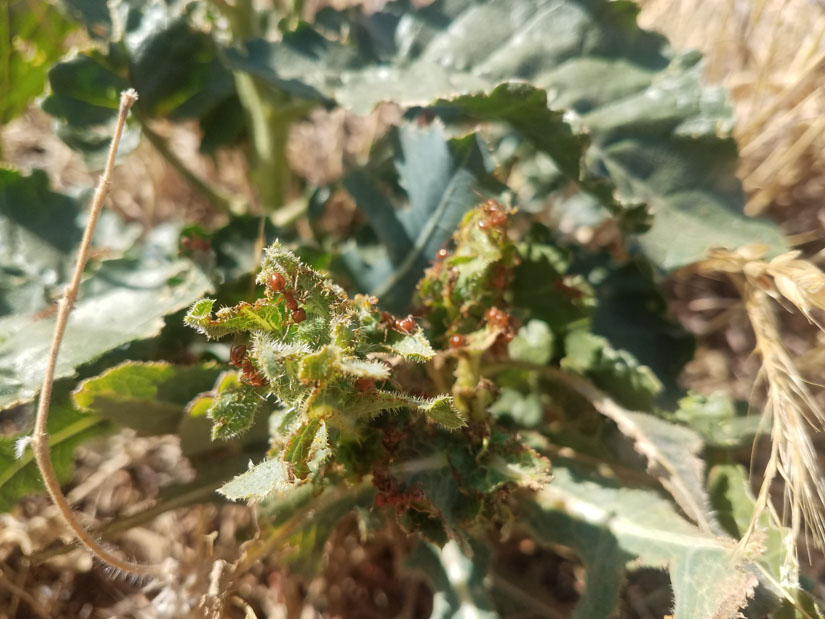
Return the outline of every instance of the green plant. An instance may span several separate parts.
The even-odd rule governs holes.
[[[119,119],[109,172],[126,115],[117,109],[121,90],[139,91],[120,154],[136,146],[141,135],[224,217],[220,226],[164,224],[138,237],[115,215],[103,212],[109,232],[95,244],[114,245],[86,265],[87,242],[73,255],[81,234],[79,200],[49,190],[46,174],[0,170],[0,406],[25,411],[42,394],[33,445],[51,492],[71,520],[57,480],[67,478],[73,446],[120,425],[148,435],[177,434],[201,486],[229,500],[258,502],[267,526],[234,567],[235,574],[272,552],[295,574],[316,570],[325,542],[351,513],[367,532],[401,528],[406,571],[422,574],[433,593],[433,617],[493,616],[505,606],[506,590],[496,586],[496,550],[515,535],[574,551],[588,573],[575,616],[607,617],[616,611],[627,570],[665,567],[671,577],[674,617],[734,616],[741,610],[816,617],[816,595],[801,585],[795,543],[805,527],[821,546],[823,497],[807,420],[821,421],[815,402],[781,343],[770,298],[789,301],[813,321],[825,277],[815,266],[790,255],[776,225],[745,217],[724,93],[700,84],[698,55],[674,53],[662,37],[636,27],[636,6],[624,0],[439,0],[423,7],[399,0],[376,12],[323,9],[305,23],[298,3],[262,14],[249,2],[122,2],[101,13],[94,3],[65,3],[86,30],[90,47],[52,66],[42,108],[58,120],[58,134],[94,167]],[[683,392],[677,377],[693,353],[693,339],[670,318],[658,282],[677,268],[728,274],[742,294],[765,365],[772,447],[760,493],[751,494],[741,452],[765,431],[726,397]],[[286,156],[290,128],[317,108],[367,114],[386,101],[400,110],[400,121],[374,140],[366,157],[346,157],[343,174],[320,188],[299,177]],[[248,156],[256,195],[237,200],[190,170],[163,140],[155,122],[197,121],[203,154],[241,147]],[[0,505],[8,509],[40,485],[25,441],[1,439]],[[48,354],[56,324],[46,311],[75,262],[79,266],[57,324],[74,308],[60,356]],[[362,213],[353,235],[318,225],[345,195]],[[776,474],[786,480],[787,518],[770,504],[768,490]],[[102,548],[97,555],[125,571],[160,574],[156,567],[122,561]],[[236,592],[229,586],[219,595],[218,614]],[[94,199],[91,231],[104,195]]]

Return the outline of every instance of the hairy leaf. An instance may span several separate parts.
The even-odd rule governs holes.
[[[292,533],[284,540],[283,551],[279,559],[292,570],[304,574],[313,574],[317,573],[324,550],[330,535],[334,532],[343,519],[359,508],[365,508],[371,505],[375,489],[367,483],[352,488],[336,487],[327,489],[312,501],[310,510],[305,510],[298,522],[301,526],[292,527]],[[285,504],[296,495],[300,494],[297,492],[289,494],[284,498],[270,502],[263,507],[268,511],[279,513],[279,521],[291,516],[295,517],[295,507]],[[313,486],[307,485],[300,489],[311,498]],[[299,506],[301,496],[294,497]]]
[[[511,358],[515,360],[528,362],[542,365],[548,362],[553,354],[553,333],[545,322],[533,319],[526,323],[518,332],[515,337],[508,345],[508,351]]]
[[[466,425],[466,423],[454,406],[451,397],[445,395],[428,400],[424,399],[408,399],[406,404],[422,412],[439,424],[449,429],[455,429]]]
[[[808,593],[799,587],[797,560],[793,553],[794,542],[790,530],[779,523],[764,511],[759,518],[757,535],[765,548],[758,561],[760,568],[757,574],[762,585],[772,594],[774,607],[781,603],[782,610],[770,609],[778,617],[815,617],[821,615],[816,602]],[[712,467],[708,474],[708,487],[711,501],[719,521],[732,536],[739,538],[746,532],[751,521],[756,501],[752,493],[747,471],[742,465],[719,464]]]
[[[500,431],[494,431],[488,440],[486,452],[475,454],[465,449],[450,449],[448,456],[451,464],[456,472],[461,478],[465,487],[473,489],[484,494],[489,494],[508,484],[533,490],[539,490],[551,481],[549,460],[507,433]]]
[[[284,451],[283,456],[284,463],[290,473],[301,480],[305,479],[310,472],[309,461],[314,450],[326,447],[326,425],[320,420],[314,419],[300,427],[292,436]]]
[[[225,440],[237,437],[245,432],[253,425],[256,415],[263,404],[263,398],[260,392],[241,382],[237,374],[233,372],[226,372],[218,378],[214,391],[203,394],[189,405],[190,414],[196,414],[205,409],[206,416],[213,421],[212,432],[211,436],[212,440]]]
[[[590,315],[595,304],[591,287],[579,276],[570,274],[570,261],[565,252],[553,244],[549,230],[542,226],[534,225],[526,241],[519,245],[520,263],[514,270],[512,305],[530,312],[530,316],[547,324],[558,341],[564,337],[572,328],[580,326]]]
[[[721,394],[716,394],[706,397],[696,393],[691,393],[679,400],[679,407],[672,415],[672,419],[688,426],[701,435],[706,444],[719,447],[732,447],[750,445],[759,431],[762,421],[759,415],[747,415],[747,406],[737,406],[735,402]],[[768,431],[765,426],[762,431]]]
[[[593,254],[578,251],[570,270],[589,283],[595,296],[595,306],[591,320],[593,333],[607,338],[613,348],[627,351],[656,374],[665,391],[656,398],[660,402],[666,395],[668,407],[682,392],[679,376],[685,364],[692,359],[694,351],[694,338],[668,315],[668,304],[661,292],[649,265],[640,259],[620,264],[611,256],[605,253]]]
[[[448,449],[454,446],[443,436],[435,436],[414,442],[409,440],[403,444],[397,458],[399,461],[391,467],[390,472],[399,482],[399,491],[408,491],[418,487],[432,506],[430,515],[442,521],[450,538],[460,537],[465,523],[475,517],[480,506],[479,502],[463,492],[447,456]]]
[[[579,554],[588,569],[588,584],[576,613],[576,617],[609,617],[618,598],[623,570],[645,566],[668,569],[674,592],[674,619],[699,619],[732,616],[744,605],[756,586],[756,579],[746,568],[754,550],[736,553],[736,541],[703,532],[681,517],[668,502],[649,490],[616,486],[612,481],[583,472],[558,459],[554,467],[554,481],[537,495],[522,502],[526,522],[541,542],[568,544]]]
[[[272,458],[250,467],[247,472],[243,473],[221,487],[218,491],[229,499],[234,501],[245,500],[260,501],[272,495],[280,495],[285,493],[294,486],[289,482],[284,463],[278,458]]]
[[[690,429],[664,420],[650,414],[627,410],[594,387],[579,378],[570,376],[561,379],[571,388],[589,401],[598,412],[615,422],[620,432],[632,441],[637,452],[647,460],[649,472],[661,482],[688,516],[705,532],[713,530],[713,521],[708,512],[708,501],[704,485],[705,467],[700,455],[704,445],[700,435]]]
[[[497,416],[507,416],[520,426],[528,428],[534,428],[540,425],[543,419],[544,410],[540,395],[532,390],[525,394],[519,390],[512,387],[502,387],[499,398],[489,407],[490,412]]]

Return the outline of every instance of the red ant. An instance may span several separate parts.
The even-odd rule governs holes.
[[[245,345],[239,344],[240,345],[233,346],[230,351],[229,363],[236,367],[241,367],[244,362],[246,355],[247,349]]]
[[[269,382],[256,369],[252,362],[247,356],[247,346],[240,344],[231,348],[230,353],[229,363],[234,366],[242,369],[243,374],[242,381],[256,387],[264,387]]]
[[[293,312],[297,310],[299,306],[293,295],[291,291],[283,291],[282,293],[286,303],[288,309]]]
[[[292,318],[295,323],[299,323],[303,322],[306,318],[306,313],[304,309],[299,307],[294,308],[291,313]]]
[[[507,329],[510,324],[510,316],[505,312],[494,306],[489,309],[488,310],[485,315],[487,321],[494,324],[502,329]]]
[[[211,244],[208,240],[197,234],[193,234],[190,236],[185,236],[180,239],[180,247],[182,251],[189,252],[195,251],[202,252],[208,252],[211,248]]]
[[[482,204],[482,209],[487,218],[478,223],[481,230],[487,230],[495,227],[499,227],[507,223],[509,216],[500,203],[492,199],[488,199]]]
[[[295,323],[302,323],[306,318],[306,311],[300,307],[294,296],[294,290],[287,290],[285,278],[279,273],[273,273],[267,281],[267,287],[272,291],[281,293],[288,309],[291,313],[292,318]]]
[[[466,346],[467,342],[465,335],[458,334],[450,337],[449,344],[450,349],[457,349]]]
[[[256,387],[265,387],[268,383],[267,379],[258,373],[251,361],[247,358],[245,358],[242,365],[243,375],[242,381]]]
[[[280,292],[284,290],[285,284],[285,280],[283,276],[279,273],[273,273],[269,278],[267,282],[267,286],[272,290],[276,292]]]
[[[415,329],[417,325],[416,321],[412,315],[408,315],[407,317],[400,319],[395,320],[394,325],[396,329],[406,334],[411,334]]]
[[[359,392],[364,393],[371,391],[375,386],[375,380],[368,377],[362,377],[357,379],[355,383],[356,388]]]
[[[507,269],[502,265],[497,265],[493,276],[492,283],[493,287],[500,290],[506,287],[510,278]]]

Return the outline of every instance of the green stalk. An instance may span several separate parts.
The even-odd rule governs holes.
[[[251,175],[258,193],[258,197],[265,212],[271,212],[286,205],[291,177],[286,155],[289,126],[293,118],[282,112],[289,104],[288,97],[280,93],[267,93],[262,85],[254,78],[245,73],[235,72],[235,82],[240,101],[245,110],[252,140],[252,164]]]
[[[251,138],[251,176],[257,190],[258,198],[265,212],[271,212],[284,207],[288,202],[292,176],[286,153],[290,125],[310,108],[312,104],[293,101],[292,96],[266,85],[245,72],[235,71],[234,76],[237,93],[244,109]],[[258,15],[249,0],[238,0],[233,6],[224,0],[212,0],[228,19],[234,42],[242,42],[261,35]],[[302,7],[302,3],[297,2],[287,9],[286,17],[294,17]]]

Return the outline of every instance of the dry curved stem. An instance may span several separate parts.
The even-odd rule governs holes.
[[[62,492],[51,461],[47,423],[57,358],[67,325],[68,319],[78,294],[80,284],[89,253],[93,234],[109,186],[118,146],[129,110],[137,99],[137,93],[132,89],[122,92],[117,124],[110,148],[105,168],[96,189],[72,278],[59,307],[52,343],[47,361],[44,378],[37,410],[32,446],[36,461],[48,492],[64,522],[92,555],[119,571],[140,575],[153,575],[159,573],[159,567],[135,563],[119,558],[105,548],[85,530],[72,513],[71,508]]]

